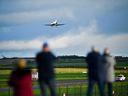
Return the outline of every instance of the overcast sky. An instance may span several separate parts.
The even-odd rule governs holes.
[[[128,56],[128,0],[10,0],[0,0],[0,58],[2,54],[7,57],[34,57],[41,49],[41,47],[44,42],[48,42],[50,47],[52,51],[56,56],[61,55],[76,55],[85,56],[91,49],[91,45],[96,45],[99,49],[102,54],[104,49],[107,46],[110,50],[112,55]],[[44,24],[49,24],[57,18],[59,23],[65,23],[66,25],[56,27],[44,26]]]

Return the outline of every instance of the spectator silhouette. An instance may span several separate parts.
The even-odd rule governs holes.
[[[88,89],[87,96],[91,96],[94,83],[96,82],[94,81],[98,82],[99,87],[101,96],[104,96],[104,85],[103,74],[102,57],[99,53],[97,47],[93,46],[92,48],[92,52],[88,53],[86,60],[88,64],[88,69],[89,83]]]
[[[16,71],[13,71],[12,73],[9,81],[8,84],[14,87],[14,96],[33,96],[33,94],[31,84],[32,79],[31,75],[31,71],[29,70],[25,70],[26,63],[24,59],[21,59],[15,62],[16,66]]]
[[[56,58],[50,51],[47,43],[45,43],[43,44],[43,48],[42,52],[38,53],[36,57],[36,58],[38,65],[39,79],[40,86],[41,90],[43,96],[46,96],[47,95],[46,84],[50,87],[51,92],[52,96],[56,96],[56,89],[54,83],[54,74],[53,63],[52,65],[53,61],[53,60],[57,59]]]
[[[113,57],[109,55],[109,50],[107,47],[104,51],[103,57],[105,58],[105,61],[103,65],[104,73],[104,80],[106,84],[107,82],[108,86],[108,96],[112,96],[112,84],[115,80],[114,68],[115,64],[116,63],[114,58]]]

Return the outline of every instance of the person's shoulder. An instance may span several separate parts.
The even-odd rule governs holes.
[[[92,54],[92,52],[90,52],[86,55],[88,56]]]
[[[114,57],[110,55],[106,55],[105,57],[110,58],[114,58]]]
[[[95,52],[92,52],[88,53],[88,55],[100,55],[100,53]]]
[[[53,54],[50,50],[48,53],[52,55],[53,55]]]
[[[94,52],[90,52],[86,55],[89,56],[93,56],[95,53]]]
[[[108,56],[109,59],[113,60],[115,58],[112,56]]]
[[[44,53],[42,52],[38,52],[36,56],[39,56]]]
[[[31,74],[31,70],[24,69],[22,70],[16,70],[11,73],[16,76],[28,74]]]
[[[98,56],[103,56],[98,52],[94,52],[94,54]]]
[[[90,56],[90,52],[88,53],[87,53],[86,57],[88,58]]]
[[[49,50],[48,54],[54,56],[54,54],[50,51]]]
[[[26,69],[23,71],[27,74],[31,73],[31,70],[27,69]]]
[[[109,56],[105,56],[105,60],[106,59],[109,61],[113,61],[115,59],[113,58],[115,57],[111,56],[107,55]]]
[[[12,71],[11,75],[12,74],[13,75],[17,73],[17,71],[16,70]]]

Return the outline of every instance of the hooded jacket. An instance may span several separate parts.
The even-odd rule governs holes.
[[[10,77],[8,84],[12,86],[13,86],[14,90],[14,96],[33,96],[31,84],[32,79],[31,75],[31,71],[29,70],[15,70],[17,71],[13,71]]]
[[[114,69],[115,63],[116,63],[114,58],[113,57],[108,55],[104,55],[103,57],[105,58],[105,61],[103,65],[104,73],[104,79],[106,83],[111,83],[115,81],[115,74]]]

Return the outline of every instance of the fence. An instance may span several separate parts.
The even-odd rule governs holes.
[[[61,87],[65,84],[63,82],[57,89],[57,93],[58,95],[56,96],[86,96],[88,88],[88,86],[83,83],[82,85],[78,86],[80,84],[78,83],[74,86],[70,86],[73,84],[69,83],[67,87]],[[114,83],[113,86],[113,96],[128,96],[128,83],[126,82],[116,82],[118,83]],[[92,96],[99,96],[100,94],[100,92],[97,84],[95,84],[93,88],[92,94],[94,95]],[[108,89],[107,90],[107,85],[104,86],[106,86],[105,89],[105,95],[107,95]],[[9,96],[11,96],[11,88],[13,87],[10,87],[9,90]],[[41,96],[41,94],[34,94],[37,96]],[[48,93],[49,95],[50,96],[50,90]],[[34,86],[33,84],[32,88]],[[66,95],[63,95],[64,94]]]

